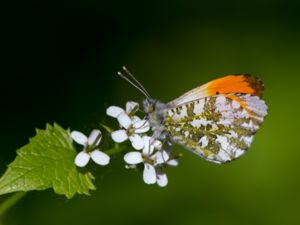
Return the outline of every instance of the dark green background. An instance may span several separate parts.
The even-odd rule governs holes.
[[[244,72],[257,75],[266,83],[265,99],[269,107],[269,113],[249,152],[239,160],[227,165],[215,165],[207,162],[180,147],[175,148],[184,154],[178,168],[168,170],[169,184],[165,189],[144,184],[140,173],[125,170],[121,155],[114,157],[111,164],[104,168],[91,165],[97,178],[97,191],[93,192],[91,197],[77,196],[70,201],[49,191],[30,193],[5,216],[4,223],[8,225],[125,224],[135,225],[146,224],[206,224],[300,224],[300,175],[299,171],[300,149],[299,127],[300,35],[300,5],[296,2],[280,0],[265,1],[104,1],[24,1],[8,5],[1,9],[1,67],[0,110],[1,138],[0,166],[2,173],[15,156],[15,150],[26,143],[29,137],[33,136],[35,127],[44,128],[46,122],[57,122],[63,126],[88,132],[101,122],[110,123],[104,113],[107,106],[114,104],[122,106],[129,100],[142,101],[143,96],[115,75],[122,65],[126,65],[146,87],[153,97],[166,102],[188,90],[221,75]]]

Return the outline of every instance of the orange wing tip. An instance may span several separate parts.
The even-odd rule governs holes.
[[[208,96],[214,95],[217,94],[224,94],[235,93],[248,94],[255,95],[261,97],[262,97],[264,89],[264,86],[262,81],[257,77],[252,75],[246,74],[240,74],[238,75],[229,75],[212,81],[208,83],[207,82],[206,88]]]
[[[264,84],[262,80],[256,76],[250,75],[251,74],[246,74],[245,75],[244,74],[245,80],[248,84],[255,92],[254,94],[260,97],[264,96],[263,95],[264,89]]]

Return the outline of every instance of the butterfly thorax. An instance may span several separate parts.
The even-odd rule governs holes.
[[[146,113],[150,124],[154,133],[153,132],[153,137],[156,138],[161,139],[165,138],[166,132],[165,126],[164,126],[163,122],[166,115],[167,109],[166,111],[167,107],[166,104],[165,104],[153,99],[148,98],[143,101],[143,105],[145,113]]]

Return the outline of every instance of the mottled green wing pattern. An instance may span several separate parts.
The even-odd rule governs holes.
[[[225,163],[237,158],[244,154],[251,145],[254,135],[263,121],[264,117],[267,113],[267,107],[264,101],[257,96],[246,94],[237,94],[233,95],[222,95],[210,96],[175,107],[168,109],[164,119],[163,124],[173,140],[183,145],[195,153],[207,160],[217,163]]]

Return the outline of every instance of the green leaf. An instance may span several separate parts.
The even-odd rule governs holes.
[[[89,190],[95,190],[95,187],[92,181],[94,178],[92,174],[88,172],[80,172],[76,167],[74,163],[74,159],[76,155],[76,151],[72,143],[69,130],[65,130],[55,123],[53,127],[47,123],[46,130],[36,130],[36,136],[32,138],[28,144],[17,150],[17,157],[8,167],[8,168],[4,174],[0,179],[0,195],[12,192],[20,191],[43,190],[50,188],[53,188],[56,193],[65,195],[69,199],[73,197],[76,193],[89,195]]]

